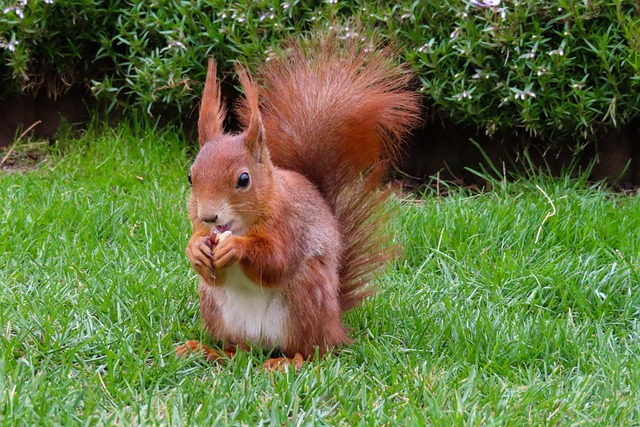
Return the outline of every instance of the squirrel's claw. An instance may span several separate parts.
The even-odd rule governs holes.
[[[213,266],[214,270],[226,268],[230,266],[240,258],[238,243],[236,238],[230,236],[230,237],[224,240],[220,241],[213,255]]]
[[[216,362],[232,357],[234,353],[229,351],[220,352],[212,349],[196,340],[188,340],[182,345],[177,346],[175,350],[177,357],[184,357],[194,353],[200,355],[206,356],[206,362]]]
[[[293,358],[283,357],[274,358],[268,359],[263,365],[264,370],[277,371],[282,371],[286,370],[289,366],[293,366],[296,371],[302,368],[304,364],[304,359],[300,353],[296,353]]]
[[[215,273],[213,268],[211,242],[208,236],[192,238],[187,247],[186,250],[187,255],[195,271],[201,276],[207,278],[215,278]]]

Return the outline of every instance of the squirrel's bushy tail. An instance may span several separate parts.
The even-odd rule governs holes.
[[[389,257],[388,242],[384,235],[385,222],[381,220],[389,192],[374,191],[386,164],[395,158],[402,138],[419,122],[420,110],[419,95],[408,88],[412,76],[406,68],[396,65],[396,49],[362,41],[354,38],[342,40],[333,34],[302,42],[290,41],[282,55],[269,60],[259,69],[260,103],[267,142],[272,160],[277,166],[302,173],[317,186],[331,206],[342,228],[345,250],[342,259],[341,284],[341,303],[344,310],[354,307],[368,293],[364,287],[373,274]]]

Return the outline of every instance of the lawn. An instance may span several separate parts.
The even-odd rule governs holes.
[[[198,311],[196,280],[183,251],[191,230],[186,214],[187,170],[194,151],[175,134],[136,126],[90,132],[78,138],[63,137],[36,169],[0,172],[0,425],[372,425],[637,425],[640,421],[640,231],[640,197],[621,195],[579,179],[536,176],[492,183],[493,190],[481,194],[454,188],[446,198],[434,193],[402,197],[394,227],[404,253],[376,283],[379,293],[345,317],[356,343],[297,372],[273,373],[259,369],[266,356],[257,351],[240,354],[224,366],[210,365],[194,358],[177,359],[172,348],[188,339],[204,339]]]

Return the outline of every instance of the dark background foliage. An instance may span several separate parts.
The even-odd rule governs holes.
[[[535,136],[546,141],[568,136],[571,144],[592,140],[606,130],[623,126],[640,115],[640,7],[637,1],[610,0],[506,1],[474,1],[447,0],[436,2],[404,1],[237,1],[166,0],[142,1],[49,0],[45,1],[7,0],[1,2],[0,29],[0,100],[18,92],[55,97],[74,87],[88,88],[98,99],[129,109],[157,112],[166,107],[188,114],[196,107],[204,81],[206,57],[213,56],[219,63],[222,77],[228,76],[236,59],[249,64],[267,60],[288,36],[306,36],[319,28],[333,27],[342,37],[365,37],[374,31],[397,42],[419,79],[417,85],[425,97],[429,114],[437,113],[457,123],[474,126],[489,135],[498,134]]]

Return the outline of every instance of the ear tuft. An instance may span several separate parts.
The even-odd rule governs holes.
[[[247,126],[245,142],[249,150],[259,163],[264,161],[264,157],[268,155],[266,145],[265,132],[259,107],[259,99],[257,86],[243,67],[237,64],[236,71],[245,93],[245,102],[240,108],[240,115],[244,117],[244,121]],[[249,117],[248,124],[245,117]]]
[[[215,61],[209,58],[206,80],[201,103],[198,123],[199,141],[200,146],[202,146],[211,140],[219,136],[223,133],[223,123],[225,118],[226,112],[224,107],[221,103],[220,87],[216,77],[217,69]]]

